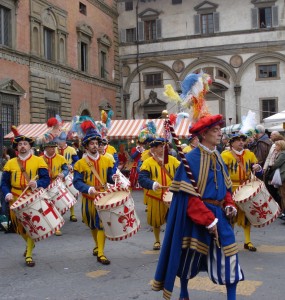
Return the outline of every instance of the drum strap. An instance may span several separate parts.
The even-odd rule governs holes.
[[[87,156],[83,158],[86,160],[87,164],[90,168],[92,172],[97,179],[99,181],[103,188],[106,188],[106,186],[101,179],[95,168],[93,164],[89,159]]]
[[[245,174],[247,174],[245,167],[240,160],[234,151],[231,150],[231,152],[234,157],[243,171],[244,171]]]
[[[27,182],[31,182],[29,181],[31,180],[24,167],[20,159],[18,158],[17,157],[17,161],[21,171]]]

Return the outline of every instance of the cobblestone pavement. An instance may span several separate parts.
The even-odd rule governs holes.
[[[152,292],[150,282],[154,275],[159,253],[152,250],[153,240],[153,234],[146,222],[146,214],[141,191],[132,192],[136,207],[136,211],[141,221],[141,229],[132,237],[122,241],[106,241],[105,254],[111,261],[110,266],[101,266],[92,254],[93,244],[89,229],[80,220],[80,202],[76,206],[76,212],[79,220],[76,224],[69,221],[69,212],[64,216],[66,221],[62,229],[63,235],[59,237],[53,236],[37,243],[34,252],[35,268],[29,268],[25,266],[23,254],[25,246],[23,241],[17,234],[5,234],[0,231],[0,299],[24,299],[77,300],[86,299],[119,300],[136,299],[141,300],[162,299],[162,293]],[[285,240],[284,236],[285,223],[278,219],[271,225],[260,229],[252,228],[252,240],[259,250],[255,254],[242,249],[243,235],[242,230],[237,227],[236,232],[237,241],[240,246],[240,263],[244,271],[246,280],[238,285],[238,299],[280,300],[285,298],[284,269]],[[191,300],[215,300],[226,299],[225,288],[211,283],[206,274],[202,273],[190,282],[189,288]],[[172,299],[178,299],[179,291],[179,281],[176,282]],[[161,232],[162,239],[165,232]]]

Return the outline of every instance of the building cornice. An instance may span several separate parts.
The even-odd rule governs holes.
[[[75,79],[80,80],[84,82],[92,83],[102,87],[110,88],[115,90],[121,86],[109,80],[99,78],[99,77],[83,73],[81,71],[73,69],[67,66],[61,65],[57,63],[51,61],[47,61],[38,57],[30,55],[14,50],[6,48],[0,47],[0,60],[2,59],[13,62],[23,65],[29,66],[40,71],[50,73],[68,78],[69,79]]]
[[[88,0],[89,4],[90,3],[101,10],[103,12],[113,18],[118,18],[119,15],[117,11],[114,9],[105,4],[103,1],[97,0]]]
[[[139,59],[140,63],[148,62],[149,58],[156,57],[157,61],[168,59],[174,60],[179,59],[195,58],[203,56],[212,56],[229,55],[233,55],[237,53],[256,53],[263,52],[265,47],[269,51],[284,51],[285,40],[281,40],[283,41],[269,42],[243,43],[234,44],[193,48],[176,49],[164,51],[151,52],[147,53],[139,53]],[[124,55],[120,56],[120,60],[129,64],[137,62],[137,54],[131,55]]]

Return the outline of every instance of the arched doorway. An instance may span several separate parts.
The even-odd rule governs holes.
[[[91,115],[88,109],[84,109],[81,113],[81,116],[89,116],[90,118]]]

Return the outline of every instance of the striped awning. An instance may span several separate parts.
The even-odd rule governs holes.
[[[149,121],[154,121],[157,129],[157,133],[160,137],[164,135],[164,125],[163,127],[164,119],[155,119],[151,120],[145,119],[138,119],[136,120],[112,120],[112,124],[107,136],[111,140],[129,139],[133,139],[137,138],[140,132],[142,127]],[[186,138],[189,136],[189,127],[191,123],[189,119],[182,119],[182,120],[175,130],[175,131],[179,139]]]
[[[34,138],[42,136],[42,135],[50,130],[45,123],[43,124],[22,124],[16,127],[19,133],[19,134],[24,135],[28,137]],[[63,124],[63,129],[65,130],[69,130],[70,126],[70,122],[67,122]],[[6,139],[10,139],[14,137],[14,136],[13,132],[11,132],[3,137]]]
[[[137,138],[144,124],[151,120],[145,119],[138,119],[136,120],[112,120],[111,127],[109,130],[107,137],[111,140],[133,139]],[[41,136],[45,133],[49,131],[49,129],[46,124],[22,124],[17,127],[19,133],[26,136],[35,138]],[[179,139],[188,138],[189,134],[189,127],[191,123],[189,119],[182,119],[179,125],[174,129]],[[157,129],[157,133],[160,137],[164,135],[164,125],[163,127],[164,119],[153,119]],[[63,126],[64,130],[69,130],[70,126],[70,122],[66,122]],[[11,132],[4,137],[6,139],[10,139],[14,137],[13,133]]]

